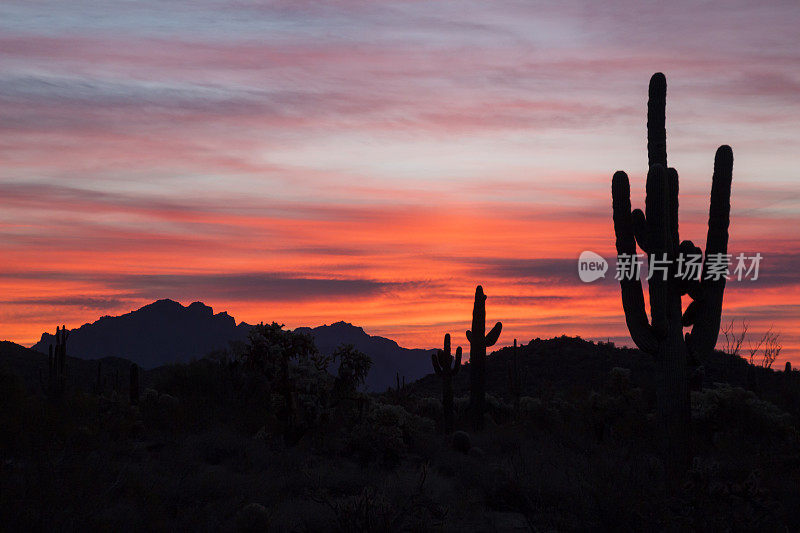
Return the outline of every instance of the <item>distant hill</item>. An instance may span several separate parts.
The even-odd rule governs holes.
[[[373,364],[366,381],[366,389],[374,392],[385,391],[389,386],[395,386],[397,372],[409,382],[420,378],[432,371],[431,354],[433,349],[409,349],[401,347],[391,339],[367,334],[362,328],[342,321],[336,323],[312,328],[298,328],[294,331],[310,333],[314,338],[316,346],[321,353],[329,355],[341,344],[351,344],[372,358]]]
[[[648,390],[654,390],[657,370],[652,358],[634,349],[615,346],[609,343],[595,343],[576,337],[563,336],[551,339],[534,339],[517,347],[517,373],[520,378],[522,394],[532,396],[547,396],[556,391],[568,394],[572,391],[601,390],[608,379],[608,372],[615,367],[630,368],[632,382]],[[489,354],[486,368],[487,392],[498,398],[509,399],[509,369],[513,367],[513,347],[505,347]],[[410,386],[412,391],[422,395],[440,395],[441,381],[435,374],[431,373]],[[469,394],[469,382],[470,368],[467,362],[453,380],[454,395],[465,396]],[[469,349],[467,344],[465,356]]]
[[[553,339],[535,339],[517,348],[517,372],[520,377],[522,395],[544,398],[560,395],[567,396],[600,390],[609,385],[609,372],[616,367],[630,370],[630,384],[642,389],[648,402],[654,407],[658,382],[662,377],[661,371],[654,358],[636,349],[616,346],[612,343],[596,343],[576,337],[561,336]],[[713,388],[714,383],[726,383],[749,390],[796,416],[800,416],[800,403],[795,395],[787,393],[786,387],[794,380],[800,379],[800,372],[794,371],[789,375],[779,369],[774,370],[751,365],[741,357],[715,351],[701,358],[701,369],[690,369],[689,374],[696,387]],[[509,368],[513,368],[513,347],[506,347],[489,354],[486,367],[486,391],[499,399],[510,400]],[[409,391],[419,396],[441,396],[441,380],[432,373],[409,385]],[[453,381],[454,396],[468,396],[470,367],[467,363]]]
[[[117,317],[105,316],[92,323],[71,331],[67,346],[67,355],[84,359],[97,359],[110,356],[124,358],[134,362],[147,370],[166,364],[187,361],[205,356],[211,351],[228,348],[230,341],[246,340],[250,326],[244,323],[237,325],[235,319],[225,312],[214,314],[212,308],[200,302],[185,306],[172,300],[164,299],[145,306],[135,311]],[[54,333],[43,333],[40,341],[31,348],[46,355],[49,345],[54,343]]]
[[[110,357],[94,361],[68,357],[66,364],[67,385],[69,390],[91,391],[96,389],[98,374],[98,364],[100,364],[100,378],[102,389],[106,391],[117,390],[119,394],[127,395],[128,391],[131,361],[122,358]],[[48,379],[48,356],[29,348],[7,341],[0,341],[0,367],[5,367],[10,370],[22,380],[29,392],[36,393],[43,391],[43,385]],[[140,386],[144,388],[152,385],[152,377],[150,372],[143,371],[140,375]]]
[[[236,320],[225,312],[214,314],[212,308],[199,301],[186,306],[165,298],[136,310],[116,317],[107,316],[71,331],[66,350],[69,356],[82,359],[100,359],[106,357],[123,358],[136,363],[146,370],[168,364],[185,362],[203,357],[213,351],[227,349],[232,341],[246,341],[251,325],[242,322],[237,325]],[[338,322],[313,328],[301,327],[297,331],[311,333],[320,352],[328,355],[342,343],[352,344],[373,359],[373,366],[367,378],[366,388],[370,391],[382,391],[394,385],[397,372],[409,382],[426,375],[431,369],[430,355],[432,350],[402,348],[395,341],[382,337],[369,335],[361,328],[345,322]],[[32,349],[42,354],[47,354],[49,345],[55,342],[54,333],[46,332]]]

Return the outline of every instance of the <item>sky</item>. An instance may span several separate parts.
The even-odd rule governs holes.
[[[31,345],[59,323],[73,328],[102,316],[124,313],[160,298],[203,302],[249,323],[276,321],[291,327],[347,321],[411,347],[437,347],[446,331],[465,347],[475,286],[482,283],[487,295],[487,321],[505,323],[499,345],[566,334],[630,345],[614,273],[590,285],[577,278],[577,258],[584,249],[614,258],[610,187],[612,173],[620,168],[630,174],[633,205],[643,207],[646,166],[646,105],[648,77],[657,70],[666,73],[668,154],[681,179],[681,235],[704,247],[714,150],[725,143],[735,151],[730,252],[762,253],[759,280],[727,283],[723,322],[747,320],[753,341],[771,326],[783,339],[780,367],[787,358],[800,366],[800,174],[796,163],[800,125],[800,5],[796,2],[602,2],[279,1],[275,2],[122,0],[118,2],[5,0],[0,5],[0,338]]]

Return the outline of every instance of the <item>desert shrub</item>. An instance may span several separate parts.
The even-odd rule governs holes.
[[[631,370],[627,368],[615,367],[609,371],[607,386],[611,393],[619,395],[623,394],[630,390],[631,386]]]
[[[797,440],[797,432],[791,416],[772,404],[760,399],[751,391],[725,384],[717,384],[714,388],[692,393],[692,418],[697,434],[709,437],[718,443],[726,435],[730,436],[742,446],[750,445],[759,448],[764,448],[770,443],[786,442],[788,438],[793,442]]]
[[[465,454],[469,452],[472,447],[470,438],[469,434],[463,431],[457,431],[453,433],[451,441],[453,449],[460,452]]]
[[[404,453],[409,449],[420,445],[435,432],[435,426],[432,420],[408,413],[402,406],[380,403],[376,403],[372,407],[365,420],[355,428],[351,436],[349,449],[363,462],[378,460],[386,465],[394,465],[398,464]]]
[[[383,490],[379,490],[371,486],[366,486],[359,494],[325,500],[334,516],[334,530],[344,533],[362,533],[400,531],[403,515],[394,503]]]
[[[442,402],[437,398],[425,397],[419,399],[416,405],[416,414],[423,417],[430,419],[436,422],[441,420],[443,411]]]
[[[200,464],[218,465],[232,460],[241,458],[245,451],[241,438],[221,428],[213,430],[208,430],[196,435],[189,435],[182,444],[184,456],[192,462]]]
[[[254,533],[268,531],[272,522],[273,512],[269,510],[262,505],[257,503],[249,503],[236,514],[236,531],[244,533]]]
[[[299,432],[304,433],[320,426],[328,416],[334,379],[327,371],[318,369],[315,365],[306,361],[302,361],[290,368],[290,380],[293,385],[294,419],[295,430]]]
[[[506,403],[492,394],[487,394],[485,398],[486,402],[486,411],[495,423],[500,424],[508,422],[513,417],[513,406]]]
[[[717,461],[707,458],[695,457],[688,474],[688,480],[684,487],[683,502],[683,513],[694,530],[717,531],[730,529],[730,524],[736,524],[736,531],[776,531],[784,529],[778,517],[780,513],[780,504],[763,485],[763,472],[758,469],[735,471],[723,468]]]
[[[166,393],[160,393],[153,389],[145,389],[140,399],[138,408],[145,425],[156,429],[165,429],[173,432],[193,426],[196,419],[200,418],[201,411],[194,407],[198,414],[194,415],[187,415],[187,409],[176,397]],[[205,420],[204,426],[210,425],[211,420]]]
[[[469,406],[469,397],[467,396],[454,397],[454,412],[456,416],[461,417],[465,416],[468,412]]]
[[[492,394],[485,395],[485,403],[486,413],[495,423],[500,424],[508,422],[511,418],[513,414],[513,407]],[[461,420],[468,415],[469,409],[469,396],[454,397],[454,413],[457,420]]]
[[[559,410],[560,404],[553,402],[544,402],[539,398],[524,396],[520,398],[520,418],[534,427],[540,429],[552,429],[559,425],[563,422],[561,411]]]

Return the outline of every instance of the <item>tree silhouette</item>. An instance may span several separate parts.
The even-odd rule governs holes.
[[[338,372],[334,387],[339,396],[355,393],[359,386],[363,385],[370,369],[372,365],[372,361],[369,356],[358,350],[351,344],[341,344],[333,353],[331,358],[335,360],[339,360],[339,365]]]

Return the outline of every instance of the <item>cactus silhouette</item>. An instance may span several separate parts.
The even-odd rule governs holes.
[[[66,343],[69,336],[65,326],[57,327],[56,336],[56,346],[49,345],[48,364],[48,387],[47,394],[52,398],[58,398],[64,395],[66,384]]]
[[[436,375],[440,376],[442,380],[442,396],[443,418],[443,426],[445,433],[450,434],[453,430],[453,423],[454,419],[453,410],[453,394],[452,379],[458,372],[461,366],[462,354],[462,348],[459,346],[456,350],[455,361],[451,353],[451,338],[449,333],[444,336],[444,345],[443,349],[432,355],[432,362]]]
[[[129,397],[131,405],[137,405],[139,401],[139,369],[138,365],[134,363],[130,368],[130,378]]]
[[[508,367],[508,385],[509,395],[512,400],[515,411],[518,415],[519,411],[522,384],[522,371],[519,367],[517,349],[517,339],[513,340],[512,359]]]
[[[675,169],[667,167],[665,118],[666,96],[666,80],[663,74],[657,73],[650,79],[647,124],[649,170],[647,174],[645,212],[631,209],[629,179],[622,170],[615,173],[612,181],[613,215],[617,253],[621,256],[634,256],[637,244],[649,257],[653,275],[649,281],[650,309],[651,321],[647,318],[641,281],[638,276],[621,276],[620,285],[626,322],[633,341],[643,351],[656,357],[663,375],[659,401],[659,411],[665,431],[665,462],[668,486],[672,489],[677,488],[690,460],[690,412],[687,363],[689,356],[694,360],[713,351],[719,333],[725,277],[713,277],[714,263],[725,266],[727,250],[733,157],[731,147],[719,146],[715,156],[705,256],[698,279],[681,279],[676,268],[678,256],[701,255],[701,250],[688,240],[680,241],[678,218],[678,175]],[[666,275],[656,271],[652,267],[654,259],[669,265]],[[692,301],[682,313],[681,296],[688,293]],[[692,330],[684,336],[683,327],[692,326]]]
[[[406,382],[405,375],[402,376],[402,381],[398,370],[396,373],[396,386],[394,390],[395,399],[398,404],[402,404],[407,399],[408,395],[408,391],[406,387]]]
[[[486,298],[482,286],[478,285],[475,294],[472,323],[472,329],[466,331],[466,337],[470,344],[470,408],[474,430],[479,430],[483,428],[483,415],[485,408],[486,373],[486,348],[494,345],[498,340],[502,327],[502,322],[497,322],[487,335],[485,331],[486,314],[485,307]]]

